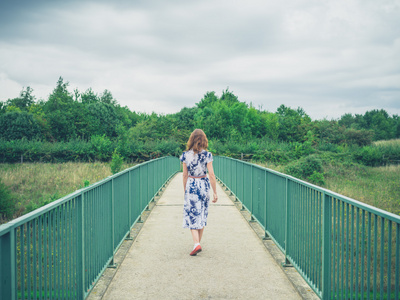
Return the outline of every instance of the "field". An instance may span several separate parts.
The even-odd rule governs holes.
[[[78,189],[101,180],[111,175],[110,165],[106,163],[75,163],[70,162],[61,164],[43,163],[5,164],[0,164],[0,176],[1,182],[7,186],[12,195],[16,205],[16,210],[13,217],[17,217],[22,215],[71,193]],[[127,168],[135,164],[125,164],[122,169]]]

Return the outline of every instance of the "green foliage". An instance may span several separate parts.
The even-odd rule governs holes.
[[[100,136],[101,135],[96,135],[91,137],[91,144],[93,148],[93,152],[95,155],[95,159],[97,160],[104,161],[108,161],[112,155],[113,149],[114,151],[114,146],[112,142],[108,137],[104,135]]]
[[[123,158],[115,149],[112,155],[112,159],[110,165],[111,170],[112,174],[115,174],[121,171],[122,166],[124,162]]]
[[[20,96],[17,98],[7,100],[6,105],[6,107],[13,107],[18,108],[19,111],[24,111],[28,110],[29,107],[34,104],[35,98],[32,94],[33,90],[32,88],[28,86],[24,91],[24,89],[20,92]]]
[[[321,160],[317,156],[313,155],[306,156],[308,157],[303,157],[298,160],[288,164],[285,168],[285,173],[286,173],[294,177],[302,179],[307,180],[311,177],[313,179],[317,178],[319,175],[313,173],[318,173],[323,174],[323,168]]]
[[[274,112],[269,112],[240,101],[235,94],[227,88],[220,97],[214,92],[207,92],[195,107],[184,107],[178,113],[164,115],[137,113],[126,107],[121,107],[108,89],[98,95],[91,87],[81,94],[76,88],[73,93],[68,92],[69,84],[60,76],[55,88],[46,101],[42,100],[36,101],[31,88],[23,89],[18,97],[0,103],[0,160],[7,162],[17,162],[23,156],[25,161],[110,161],[115,148],[126,161],[141,161],[168,154],[177,155],[184,149],[190,133],[196,128],[204,129],[210,142],[210,147],[214,153],[239,158],[251,159],[276,163],[284,165],[306,156],[326,152],[346,155],[350,152],[358,152],[352,157],[363,164],[377,165],[399,160],[399,152],[397,148],[363,149],[359,147],[370,146],[373,140],[400,137],[400,118],[396,115],[390,116],[385,110],[373,110],[361,115],[344,114],[340,120],[320,120],[312,121],[302,108],[295,109],[282,105]],[[382,157],[379,161],[377,156],[380,150]]]
[[[371,146],[368,146],[361,148],[357,151],[354,154],[355,160],[367,166],[378,166],[383,164],[383,155],[379,148],[377,147]]]
[[[2,182],[0,177],[0,219],[5,218],[11,218],[16,210],[15,205],[15,200],[13,196],[6,185]]]
[[[40,127],[36,120],[33,117],[33,115],[27,112],[22,112],[12,111],[14,112],[9,112],[0,115],[0,139],[8,140],[16,140],[24,138],[30,140],[35,139],[40,137],[41,131]]]
[[[315,171],[307,178],[307,182],[308,181],[312,183],[320,186],[324,186],[325,185],[325,181],[324,174]]]

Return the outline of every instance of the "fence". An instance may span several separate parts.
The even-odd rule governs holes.
[[[266,237],[272,239],[286,256],[284,264],[294,266],[321,299],[400,299],[400,217],[390,213],[283,174],[255,165],[234,159],[223,157],[215,157],[214,166],[218,179],[228,187],[245,209],[249,210],[255,220],[264,228]]]
[[[0,226],[0,299],[85,299],[107,266],[113,265],[113,256],[125,238],[129,238],[130,229],[140,218],[142,213],[164,185],[180,168],[179,159],[174,157],[163,157],[133,167],[76,192],[8,223]]]

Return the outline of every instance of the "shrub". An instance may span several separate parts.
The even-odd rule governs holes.
[[[303,179],[306,180],[316,172],[317,173],[323,173],[323,169],[321,160],[317,157],[315,155],[311,155],[309,156],[300,158],[300,159],[287,165],[285,169],[285,173],[286,173],[297,178]]]
[[[325,185],[325,181],[324,174],[314,171],[313,174],[308,177],[307,180],[308,181],[314,184],[322,186]]]
[[[91,143],[95,154],[95,158],[101,161],[108,161],[111,156],[112,156],[112,152],[114,148],[113,142],[106,136],[105,135],[99,136],[100,135],[96,135],[91,137]]]
[[[112,159],[110,165],[111,171],[114,175],[115,174],[121,171],[122,166],[124,161],[123,162],[123,158],[115,149],[112,155]]]
[[[378,147],[370,146],[365,146],[354,153],[354,156],[355,160],[367,166],[376,166],[383,165],[384,163],[383,159],[383,155],[381,151]]]

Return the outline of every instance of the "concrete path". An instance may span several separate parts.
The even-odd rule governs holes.
[[[121,264],[102,298],[119,300],[130,299],[301,299],[283,271],[267,250],[257,235],[222,189],[218,186],[219,201],[210,207],[207,227],[205,229],[202,244],[203,251],[194,257],[188,256],[193,247],[191,235],[188,229],[182,229],[183,190],[182,181],[182,173],[178,173],[173,179],[155,206]]]

